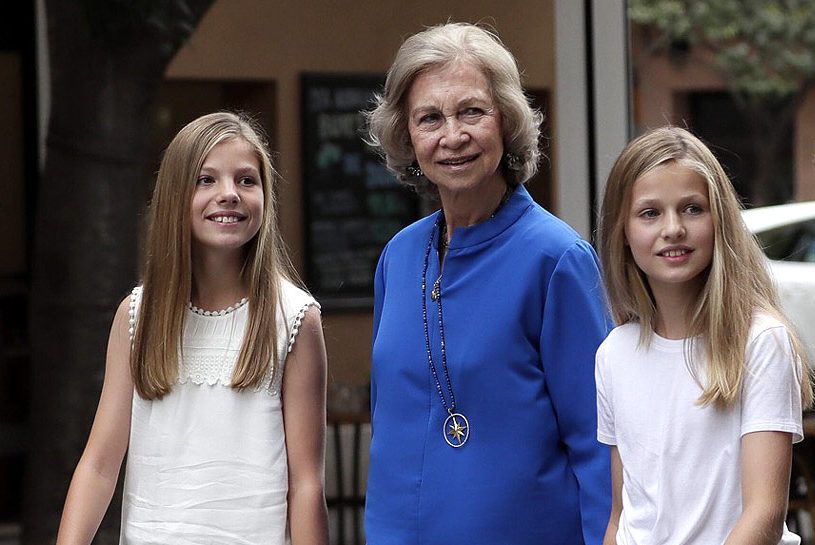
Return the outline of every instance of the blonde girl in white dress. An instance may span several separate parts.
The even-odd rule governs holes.
[[[58,545],[90,544],[112,497],[125,451],[128,455],[123,502],[121,544],[263,544],[326,545],[327,522],[324,492],[324,458],[326,357],[317,302],[297,286],[277,230],[273,183],[276,177],[266,144],[257,125],[245,116],[222,112],[197,118],[178,133],[165,152],[154,190],[142,283],[120,303],[111,328],[102,395],[87,445],[78,464],[68,492],[57,540]]]

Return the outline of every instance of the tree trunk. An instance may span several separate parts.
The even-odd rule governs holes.
[[[23,517],[24,543],[31,545],[53,543],[69,481],[87,438],[102,385],[107,337],[115,307],[137,279],[138,215],[145,205],[149,176],[150,113],[153,99],[167,63],[180,43],[177,34],[172,41],[148,29],[123,28],[137,39],[111,46],[89,20],[81,2],[46,1],[50,49],[52,108],[48,133],[46,162],[37,204],[30,311],[30,335],[32,350],[32,380],[30,429]],[[118,494],[98,535],[97,543],[117,543],[120,510]],[[190,31],[212,0],[205,0],[192,5]]]

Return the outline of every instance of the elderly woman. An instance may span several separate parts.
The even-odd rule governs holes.
[[[455,544],[523,545],[600,544],[610,510],[609,452],[596,441],[594,353],[609,327],[594,250],[568,226],[532,201],[523,184],[537,171],[540,114],[531,108],[522,91],[517,63],[494,34],[470,24],[444,24],[407,38],[389,71],[383,93],[369,117],[370,142],[384,154],[389,168],[402,180],[438,198],[442,209],[399,232],[384,249],[376,271],[372,387],[372,437],[365,528],[370,545]]]

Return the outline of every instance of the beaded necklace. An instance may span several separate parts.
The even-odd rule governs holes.
[[[450,401],[448,406],[431,352],[429,333],[429,324],[427,306],[427,273],[434,236],[439,227],[439,221],[444,221],[441,215],[440,220],[435,223],[425,252],[421,286],[422,292],[422,311],[426,352],[429,366],[442,404],[448,415],[443,424],[442,428],[443,436],[448,445],[454,448],[458,448],[464,445],[469,438],[470,428],[468,420],[463,414],[456,412],[456,403],[447,363],[445,335],[444,329],[442,300],[439,282],[434,285],[433,298],[438,304],[438,321],[439,325],[442,369]]]
[[[431,232],[424,258],[421,287],[422,291],[422,310],[425,344],[428,363],[442,404],[448,415],[443,424],[442,428],[443,436],[448,445],[454,448],[458,448],[462,446],[468,441],[470,433],[470,425],[468,419],[462,414],[456,411],[456,403],[451,381],[447,361],[445,333],[444,329],[441,284],[443,272],[439,276],[434,283],[431,293],[431,299],[438,304],[438,316],[442,369],[450,401],[448,406],[432,355],[429,336],[429,324],[427,308],[427,274],[431,250],[436,232],[439,231],[439,251],[441,256],[447,249],[445,216],[441,214],[435,223]],[[491,215],[490,219],[495,217],[511,196],[514,188],[507,187],[498,205]]]

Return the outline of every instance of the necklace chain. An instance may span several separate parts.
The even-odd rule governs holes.
[[[456,411],[456,402],[449,371],[447,359],[443,312],[441,285],[444,263],[444,254],[447,250],[445,230],[446,226],[444,215],[440,214],[432,228],[425,253],[421,281],[423,326],[426,352],[429,367],[434,380],[435,386],[443,407],[449,413],[442,426],[443,436],[448,445],[456,449],[461,447],[468,441],[470,433],[470,425],[466,417]],[[427,275],[433,241],[438,231],[439,235],[438,249],[440,260],[440,268],[439,275],[434,283],[431,294],[431,299],[438,304],[438,323],[440,339],[441,365],[449,400],[449,404],[444,392],[437,368],[434,362],[430,342],[428,313],[427,304]],[[507,188],[498,206],[490,217],[494,217],[507,201],[512,191]]]
[[[439,280],[435,284],[433,290],[438,306],[438,313],[442,369],[450,399],[449,407],[443,392],[442,387],[432,355],[429,333],[429,324],[427,306],[427,274],[430,255],[434,237],[439,225],[438,220],[434,225],[425,253],[422,276],[422,309],[425,343],[428,362],[437,390],[443,406],[447,412],[451,414],[455,412],[456,404],[447,363],[445,335],[443,321],[443,311],[440,284]]]

